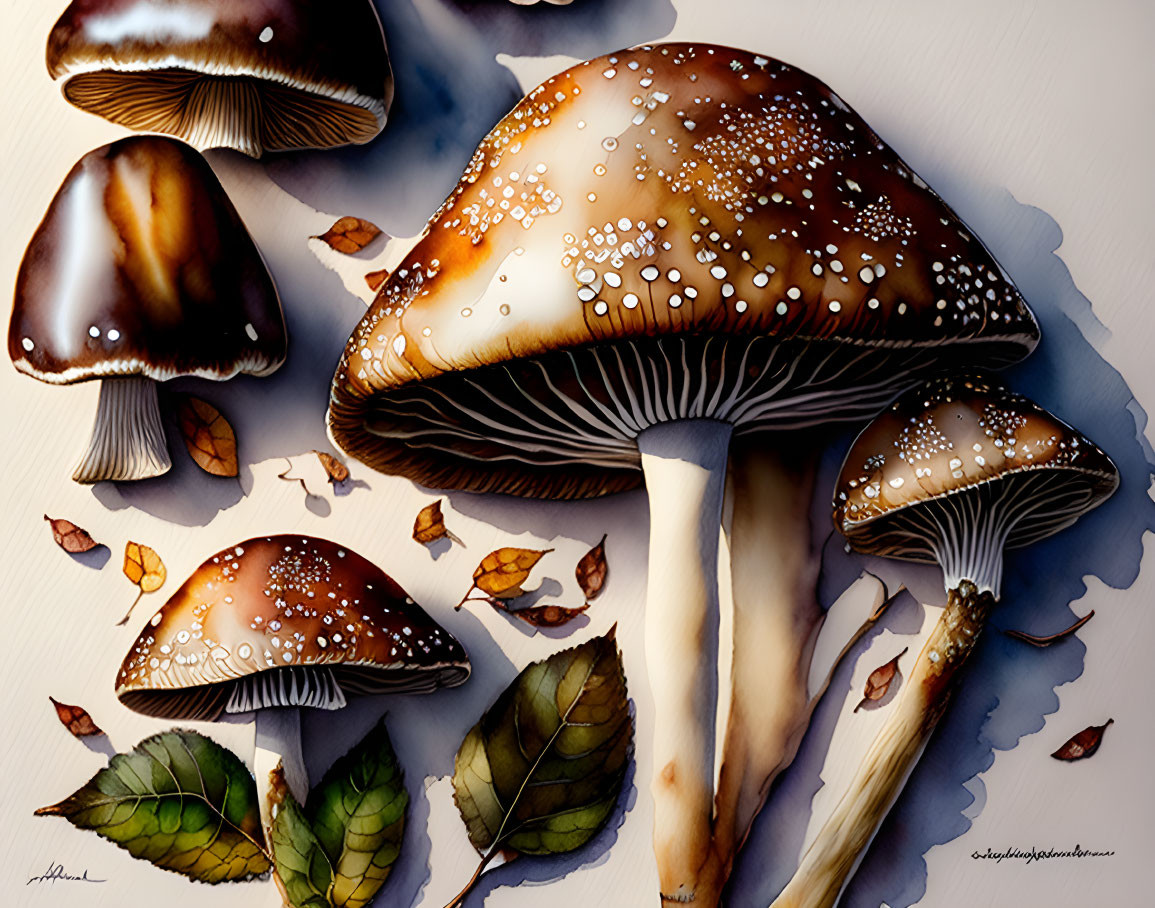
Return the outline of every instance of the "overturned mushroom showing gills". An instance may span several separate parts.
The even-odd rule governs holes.
[[[433,486],[560,499],[590,498],[646,485],[651,514],[646,655],[655,699],[655,844],[663,893],[673,901],[692,901],[701,887],[713,822],[716,558],[726,457],[731,436],[868,416],[924,373],[968,351],[992,366],[1020,359],[1038,340],[1034,318],[978,241],[838,97],[808,74],[763,57],[719,47],[667,45],[624,51],[578,65],[535,88],[483,141],[456,189],[427,226],[426,234],[386,282],[350,339],[334,379],[329,416],[330,434],[342,449],[377,469]]]
[[[982,376],[937,379],[904,395],[862,432],[849,452],[838,481],[834,505],[835,524],[857,552],[941,565],[948,602],[849,788],[806,853],[799,869],[774,904],[775,908],[817,908],[834,905],[909,776],[948,703],[963,664],[973,650],[992,607],[999,601],[1004,549],[1020,548],[1059,532],[1107,499],[1119,485],[1117,469],[1095,444],[1029,400]]]
[[[158,406],[156,382],[189,375],[221,382],[242,373],[263,376],[274,372],[284,360],[288,338],[277,290],[253,241],[207,162],[189,145],[163,137],[134,137],[101,147],[83,157],[69,173],[32,238],[20,266],[8,339],[9,355],[18,370],[52,385],[101,380],[98,411],[88,448],[73,477],[78,482],[142,479],[164,474],[171,466]]]
[[[333,542],[316,538],[287,535],[251,539],[218,553],[203,563],[147,624],[125,658],[116,681],[116,694],[122,703],[137,712],[170,719],[215,721],[222,713],[256,713],[256,745],[254,765],[266,830],[270,825],[269,773],[282,761],[288,786],[302,804],[308,788],[300,741],[300,707],[334,710],[345,706],[347,694],[423,693],[464,683],[471,669],[462,645],[430,617],[391,578],[365,558]]]
[[[181,138],[201,150],[226,146],[258,158],[265,152],[368,143],[383,129],[392,97],[392,77],[382,29],[371,0],[346,0],[338,4],[309,0],[73,0],[48,36],[47,65],[53,80],[63,80],[63,96],[75,106],[137,131],[167,133]]]

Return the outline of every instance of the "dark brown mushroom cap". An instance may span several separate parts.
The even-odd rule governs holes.
[[[371,562],[337,543],[297,534],[250,539],[213,556],[201,565],[146,625],[124,660],[116,681],[116,694],[126,706],[146,714],[174,718],[215,718],[228,701],[233,683],[255,674],[289,668],[327,667],[343,690],[360,693],[423,691],[464,683],[471,669],[464,648],[409,597],[401,587]]]
[[[337,4],[315,0],[74,0],[57,21],[47,41],[47,66],[53,79],[64,79],[63,94],[73,104],[133,129],[166,132],[190,138],[194,128],[180,118],[184,99],[195,87],[195,80],[179,80],[181,74],[249,81],[262,92],[262,117],[276,119],[275,127],[265,131],[263,145],[266,150],[366,142],[382,131],[392,96],[392,75],[381,26],[370,0],[347,0]],[[328,120],[329,132],[309,120]],[[175,89],[163,98],[158,92],[167,85]]]
[[[930,503],[949,502],[986,487],[1018,485],[1017,494],[1002,495],[999,499],[1020,508],[1032,501],[1034,506],[1010,528],[1006,546],[1019,548],[1059,531],[1108,498],[1120,484],[1117,469],[1108,456],[1089,439],[1030,400],[983,376],[939,377],[903,395],[861,432],[847,455],[836,485],[833,514],[836,526],[859,552],[934,561],[928,550],[921,554],[910,548],[911,520]]]
[[[581,451],[552,463],[524,463],[525,433],[503,433],[504,416],[483,400],[486,394],[520,405],[500,376],[513,373],[517,387],[599,381],[595,362],[555,373],[551,364],[590,350],[617,350],[637,370],[702,372],[707,384],[737,368],[778,370],[769,352],[789,344],[820,359],[838,347],[886,351],[868,363],[835,370],[827,389],[877,385],[903,371],[882,361],[949,364],[955,356],[995,367],[1024,357],[1038,341],[1038,325],[1009,279],[951,209],[824,83],[784,63],[729,48],[672,44],[623,51],[575,66],[535,88],[483,141],[454,192],[431,220],[423,238],[387,280],[349,341],[331,387],[330,429],[339,446],[376,468],[428,484],[544,496],[586,497],[640,484],[637,464],[582,463]],[[474,442],[458,438],[430,448],[430,413],[445,409],[437,398],[410,405],[419,384],[482,413]],[[613,408],[612,394],[600,385],[588,395]],[[712,384],[698,415],[722,419],[710,411]],[[913,378],[877,399],[875,410]],[[657,398],[679,398],[681,391],[661,389]],[[766,342],[751,352],[752,337]]]
[[[284,361],[287,341],[284,319],[276,288],[251,237],[207,162],[192,147],[165,137],[131,137],[89,152],[70,171],[28,246],[18,274],[8,341],[9,354],[17,369],[45,382],[67,383],[111,376],[144,375],[160,381],[187,374],[222,381],[240,373],[269,374]]]

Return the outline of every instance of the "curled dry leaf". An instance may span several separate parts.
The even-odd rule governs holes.
[[[326,480],[331,484],[341,483],[348,479],[350,474],[345,464],[332,455],[321,451],[314,450],[310,452],[317,457],[316,463],[304,455],[299,456],[304,459],[285,458],[289,466],[278,475],[279,479],[289,482],[298,482],[307,496],[317,496],[309,486],[310,479],[321,483],[320,474],[317,470],[318,464]]]
[[[326,452],[318,451],[314,451],[321,463],[331,483],[341,483],[346,481],[350,475],[349,471],[345,464],[336,457]]]
[[[356,217],[346,216],[339,219],[323,234],[313,237],[320,240],[337,252],[348,255],[356,253],[362,250],[381,234],[381,230],[370,221]]]
[[[88,532],[66,519],[51,518],[44,514],[45,521],[49,522],[54,540],[59,547],[71,554],[76,554],[86,552],[98,546]]]
[[[1074,634],[1094,616],[1095,612],[1092,610],[1086,615],[1067,628],[1054,634],[1046,636],[1038,636],[1015,630],[1007,630],[1003,632],[1008,636],[1038,647],[1046,647]]]
[[[181,434],[190,455],[196,464],[207,473],[223,477],[235,477],[238,473],[237,446],[234,430],[222,414],[210,404],[190,395],[182,395],[177,406],[177,419]]]
[[[423,545],[427,545],[441,538],[447,538],[451,541],[465,547],[465,543],[445,526],[441,500],[437,500],[420,511],[415,521],[412,536],[415,541]]]
[[[143,594],[156,591],[164,584],[167,574],[164,564],[155,551],[150,547],[130,541],[126,545],[123,569],[125,576],[140,588],[140,592],[118,625],[125,624]]]
[[[513,598],[524,593],[522,586],[528,578],[533,568],[543,556],[554,549],[535,550],[512,547],[503,547],[487,555],[473,573],[473,586],[456,608],[460,609],[475,588],[485,594],[500,599]]]
[[[1106,728],[1113,723],[1113,719],[1109,719],[1106,723],[1100,726],[1091,726],[1073,736],[1051,755],[1054,758],[1063,761],[1073,761],[1088,758],[1094,755],[1099,748]]]
[[[587,602],[578,608],[571,608],[553,604],[516,610],[505,610],[511,615],[534,626],[551,628],[562,626],[586,611],[591,605]]]
[[[909,647],[905,647],[902,651],[891,660],[873,671],[866,681],[863,700],[856,706],[854,712],[871,702],[881,700],[887,693],[893,680],[898,673],[898,661],[908,651]]]
[[[604,587],[607,576],[608,568],[605,553],[605,544],[607,536],[603,535],[599,543],[583,556],[575,570],[575,576],[588,602],[598,596]]]
[[[88,712],[81,707],[62,703],[50,697],[50,701],[54,707],[61,724],[75,737],[79,738],[104,734],[103,730],[94,722]]]
[[[390,273],[388,269],[380,269],[366,274],[364,278],[370,290],[376,293],[388,277]]]

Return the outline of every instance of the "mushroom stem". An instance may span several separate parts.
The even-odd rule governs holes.
[[[663,899],[679,903],[692,902],[710,852],[713,788],[714,717],[716,700],[717,574],[719,532],[730,425],[713,420],[699,419],[660,424],[644,430],[637,439],[649,499],[650,529],[645,635],[647,664],[654,703],[653,791],[654,803],[654,847]]]
[[[901,690],[885,724],[868,751],[848,789],[808,849],[797,871],[771,908],[829,908],[836,905],[845,886],[853,874],[891,807],[895,803],[948,703],[960,669],[974,647],[996,598],[966,579],[948,593],[948,602]]]
[[[105,480],[138,480],[162,475],[172,468],[159,409],[156,382],[142,375],[102,379],[97,414],[87,449],[73,475],[74,481],[87,484]]]
[[[309,790],[308,779],[301,743],[300,710],[295,707],[265,707],[256,711],[255,726],[255,745],[253,767],[257,785],[262,824],[271,849],[272,838],[270,833],[277,806],[282,799],[277,791],[275,771],[280,767],[284,782],[297,802],[303,804]]]

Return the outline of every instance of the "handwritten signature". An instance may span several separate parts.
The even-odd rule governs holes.
[[[103,883],[107,880],[90,878],[87,869],[79,876],[67,873],[62,864],[51,862],[47,872],[41,875],[30,878],[26,885],[37,883],[61,881],[70,881],[94,883]]]

